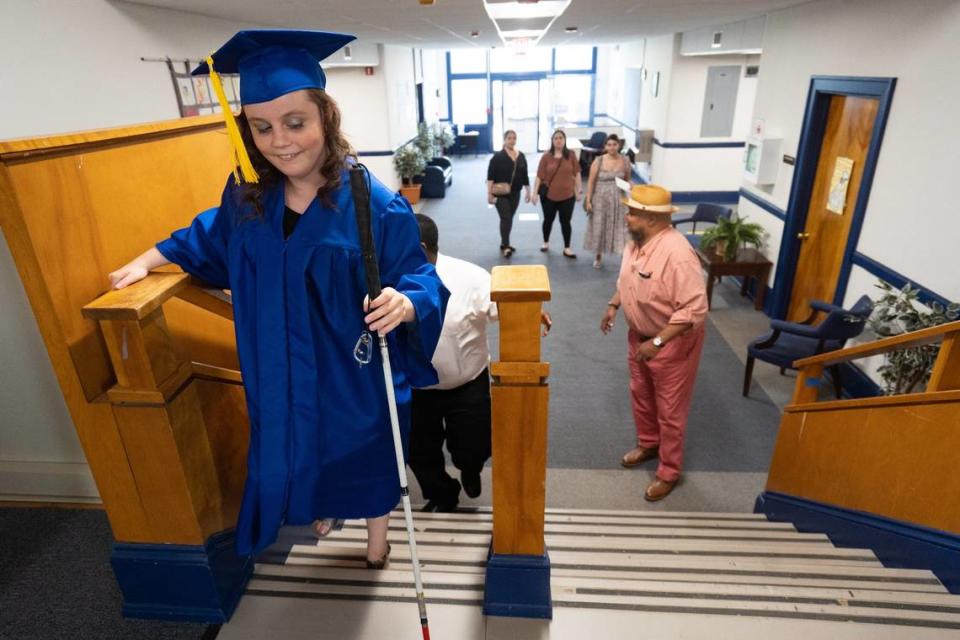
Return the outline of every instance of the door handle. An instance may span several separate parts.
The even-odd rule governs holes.
[[[797,234],[797,239],[802,240],[806,240],[810,238],[811,234],[806,232],[802,232]]]

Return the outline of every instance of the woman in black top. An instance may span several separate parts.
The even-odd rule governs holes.
[[[488,165],[487,184],[488,203],[495,205],[500,218],[501,251],[504,257],[508,258],[517,250],[509,244],[513,217],[519,205],[521,188],[525,190],[525,202],[530,202],[529,180],[525,155],[516,149],[516,132],[508,129],[504,135],[504,141],[502,150],[494,154]],[[496,196],[492,193],[494,183],[510,183],[510,191],[508,195]]]

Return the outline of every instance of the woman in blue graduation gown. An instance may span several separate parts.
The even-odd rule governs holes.
[[[368,518],[368,559],[375,564],[386,557],[387,514],[399,501],[399,485],[379,353],[360,339],[365,331],[387,333],[404,447],[409,429],[410,388],[438,382],[430,362],[441,328],[448,293],[420,248],[418,226],[407,201],[370,176],[372,224],[384,292],[372,302],[365,302],[366,282],[348,176],[348,145],[339,131],[339,110],[323,89],[325,82],[318,60],[352,40],[350,36],[312,32],[249,31],[240,33],[212,56],[217,72],[240,72],[242,112],[238,125],[256,177],[228,178],[219,207],[200,214],[189,227],[180,230],[110,276],[115,288],[127,286],[158,266],[172,262],[206,282],[232,291],[238,352],[246,391],[251,433],[246,486],[237,529],[237,549],[242,554],[257,553],[273,542],[282,524],[308,524],[319,518]]]

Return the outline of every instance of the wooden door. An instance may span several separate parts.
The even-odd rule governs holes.
[[[879,106],[879,99],[837,95],[831,97],[818,164],[804,230],[798,237],[801,244],[787,319],[803,321],[809,314],[808,300],[816,299],[832,302],[837,286],[868,150]],[[852,160],[845,196],[838,196],[842,191],[834,188],[835,194],[831,202],[831,186],[839,169],[849,164]]]

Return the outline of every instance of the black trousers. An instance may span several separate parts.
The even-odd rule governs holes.
[[[495,206],[499,215],[500,223],[501,249],[508,247],[510,242],[510,234],[512,229],[513,217],[518,208],[520,200],[520,191],[511,191],[510,196],[498,196],[495,200]]]
[[[544,219],[542,225],[543,241],[548,243],[554,221],[559,212],[560,224],[564,242],[564,247],[569,248],[571,243],[572,229],[571,221],[576,201],[575,196],[568,199],[560,201],[554,201],[548,198],[541,198]]]
[[[479,473],[491,455],[491,408],[489,375],[487,368],[473,380],[452,390],[413,390],[412,397],[409,463],[426,499],[446,504],[457,503],[461,485],[446,473],[443,446],[445,440],[453,463],[461,472]]]

